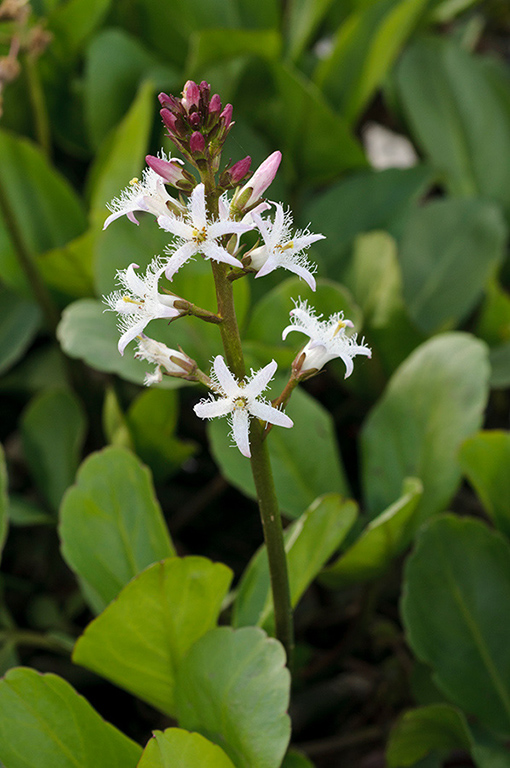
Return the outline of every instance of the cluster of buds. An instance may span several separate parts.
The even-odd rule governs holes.
[[[188,80],[184,87],[181,99],[162,93],[158,96],[162,107],[160,114],[169,136],[184,155],[200,168],[211,167],[214,173],[218,170],[222,147],[233,125],[232,116],[233,108],[229,103],[223,108],[218,94],[211,95],[209,84],[204,81],[199,84]]]

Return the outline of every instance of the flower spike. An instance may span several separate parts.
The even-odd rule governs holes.
[[[251,416],[272,424],[288,428],[293,426],[292,420],[280,410],[271,406],[269,402],[260,397],[262,393],[266,388],[276,372],[277,364],[274,360],[256,373],[254,371],[246,383],[237,381],[228,368],[222,356],[218,355],[213,362],[213,372],[211,376],[216,390],[222,396],[217,399],[204,399],[194,406],[194,410],[197,416],[208,419],[225,416],[229,416],[229,420],[232,431],[232,436],[241,453],[249,458],[251,454],[249,442],[249,421]]]

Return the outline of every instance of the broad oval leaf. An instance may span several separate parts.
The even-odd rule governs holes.
[[[504,256],[508,231],[499,208],[487,201],[447,199],[433,202],[414,211],[407,224],[402,240],[399,257],[402,270],[404,299],[411,316],[422,331],[431,332],[441,327],[457,324],[469,313],[480,298],[488,279]],[[462,273],[462,280],[457,279]]]
[[[337,494],[329,494],[316,500],[297,521],[287,528],[284,534],[292,605],[294,607],[323,566],[340,545],[356,519],[357,509],[355,502],[343,499]],[[242,577],[236,596],[233,609],[232,624],[237,627],[255,624],[262,625],[272,624],[273,612],[267,551],[264,544],[251,560]]]
[[[185,653],[203,635],[216,625],[222,603],[232,578],[231,570],[220,563],[213,563],[205,558],[192,556],[184,558],[169,558],[148,568],[132,580],[102,614],[93,621],[78,640],[73,655],[73,661],[94,671],[170,715],[175,716],[176,674]]]
[[[59,530],[63,557],[84,586],[86,596],[93,609],[98,612],[105,608],[130,580],[150,564],[176,554],[155,495],[149,470],[129,451],[121,448],[109,447],[88,457],[81,465],[74,485],[68,490],[61,505]]]
[[[460,464],[468,480],[472,484],[496,526],[508,536],[510,536],[510,475],[508,469],[510,465],[510,433],[499,430],[481,431],[464,441],[459,452],[459,458]]]
[[[479,58],[468,53],[456,42],[436,37],[417,41],[404,53],[397,70],[397,82],[401,100],[413,131],[435,168],[443,174],[451,192],[459,196],[479,196],[501,202],[508,213],[510,209],[510,188],[508,184],[510,173],[510,113]],[[490,141],[487,135],[487,115],[491,124]]]
[[[26,768],[31,765],[40,768],[123,768],[135,768],[141,753],[141,747],[110,724],[104,721],[85,699],[81,696],[63,679],[53,674],[41,674],[32,669],[17,668],[9,671],[0,682],[0,759],[4,768]]]
[[[282,511],[292,517],[297,517],[319,496],[333,491],[348,497],[348,487],[337,446],[332,417],[321,405],[304,391],[295,390],[285,412],[294,420],[294,426],[290,429],[275,427],[267,437],[277,495]],[[207,425],[213,455],[227,480],[248,496],[256,499],[256,494],[249,462],[232,444],[226,420],[214,419]]]
[[[363,467],[363,482],[369,514],[373,517],[398,498],[404,477],[418,477],[423,483],[424,491],[415,520],[419,522],[444,509],[457,486],[461,475],[457,454],[461,442],[480,427],[488,393],[489,370],[486,344],[465,333],[450,333],[437,336],[418,347],[395,372],[382,397],[372,410],[364,425],[362,435]]]
[[[412,533],[413,517],[423,491],[422,483],[414,478],[410,478],[404,482],[403,495],[392,505],[369,523],[358,539],[330,566],[323,571],[320,577],[320,582],[332,588],[338,588],[351,583],[358,583],[377,578],[389,567],[391,563],[405,548],[409,543]]]
[[[198,768],[234,768],[233,763],[221,748],[206,739],[198,733],[191,733],[179,728],[168,728],[164,732],[154,731],[153,736],[147,744],[137,768]]]
[[[481,521],[444,515],[429,522],[419,535],[416,548],[406,564],[402,614],[409,643],[419,659],[433,667],[437,684],[450,699],[469,713],[476,715],[483,724],[507,737],[510,733],[510,627],[502,618],[510,613],[510,545],[500,534],[490,530]]]
[[[0,290],[0,304],[2,308],[2,313],[0,319],[0,373],[3,373],[19,360],[32,342],[39,328],[41,317],[39,309],[34,303],[21,298],[2,286]]]
[[[226,627],[220,627],[204,635],[189,651],[178,671],[177,680],[177,707],[179,724],[186,729],[198,731],[223,748],[237,768],[279,768],[290,738],[290,721],[286,712],[289,700],[290,676],[285,666],[285,653],[281,644],[257,628],[247,627],[236,630]]]
[[[81,402],[68,390],[49,390],[40,394],[33,399],[22,415],[21,430],[25,456],[33,476],[51,508],[57,510],[64,493],[73,481],[79,463],[86,427],[86,421]]]

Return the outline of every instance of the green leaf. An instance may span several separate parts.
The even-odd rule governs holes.
[[[120,29],[105,29],[93,37],[86,55],[84,94],[84,110],[88,133],[92,147],[97,148],[110,130],[118,124],[132,103],[138,87],[143,80],[149,80],[154,83],[155,88],[173,92],[183,87],[177,72],[157,58],[136,39]]]
[[[327,561],[338,548],[354,523],[357,513],[357,507],[354,502],[343,500],[338,494],[330,494],[316,500],[299,519],[285,530],[285,540],[292,606],[295,607],[302,595]],[[241,579],[233,607],[232,624],[236,627],[255,624],[260,625],[271,625],[273,620],[273,612],[267,552],[265,545],[258,550],[248,565]]]
[[[2,446],[0,443],[0,556],[7,535],[8,525],[9,502],[8,493],[8,478],[4,451]]]
[[[281,509],[290,517],[297,517],[322,494],[333,492],[348,496],[348,488],[336,442],[332,417],[321,405],[304,391],[295,390],[285,412],[295,421],[292,429],[273,428],[267,439],[277,494]],[[234,486],[250,497],[256,498],[250,464],[232,444],[228,424],[222,419],[214,419],[208,425],[208,433],[214,458],[227,480]]]
[[[402,497],[369,523],[369,524],[352,546],[321,574],[320,582],[332,588],[340,588],[347,584],[358,583],[377,578],[385,572],[393,561],[408,545],[411,537],[413,517],[423,492],[422,483],[418,480],[411,478],[404,482]]]
[[[445,326],[453,326],[465,318],[480,298],[486,283],[498,264],[503,260],[508,232],[498,206],[479,200],[456,200],[448,199],[433,202],[416,210],[410,217],[402,240],[399,258],[402,269],[405,301],[411,316],[422,331],[431,332]],[[462,273],[462,280],[457,279]]]
[[[233,630],[228,627],[220,627],[207,633],[192,647],[178,670],[177,681],[177,707],[179,724],[186,729],[197,731],[222,747],[237,768],[279,768],[290,738],[290,721],[286,712],[289,700],[290,676],[285,666],[285,652],[279,642],[266,636],[262,630],[252,627]]]
[[[24,300],[4,287],[0,287],[0,302],[2,309],[0,320],[0,373],[3,373],[11,367],[21,358],[32,342],[39,328],[41,318],[39,309],[34,303]]]
[[[216,625],[222,603],[232,578],[231,570],[220,563],[214,563],[202,557],[173,558],[152,565],[132,580],[102,614],[93,621],[78,640],[73,655],[73,661],[99,674],[171,716],[175,716],[176,674],[187,651],[203,635]]]
[[[68,0],[67,2],[59,4],[49,18],[49,27],[55,36],[55,44],[61,55],[65,57],[71,57],[77,55],[86,40],[101,23],[108,11],[112,0]]]
[[[55,525],[55,518],[43,511],[40,507],[18,495],[10,495],[8,502],[8,517],[11,524],[17,526],[46,525]]]
[[[177,728],[169,728],[163,732],[154,730],[154,734],[147,744],[137,768],[198,768],[234,768],[233,764],[223,750],[197,733],[193,733]]]
[[[0,130],[0,155],[2,159],[0,166],[0,184],[12,217],[24,246],[35,257],[49,250],[63,245],[86,229],[86,217],[80,200],[67,181],[47,161],[40,149],[24,138],[20,138]],[[0,214],[0,278],[9,285],[30,295],[30,290],[19,264],[5,222],[5,212]]]
[[[141,752],[140,747],[107,722],[63,679],[53,674],[41,674],[32,669],[18,668],[9,671],[0,684],[0,759],[5,768],[26,768],[31,765],[40,768],[131,768],[136,768]]]
[[[150,466],[157,481],[165,479],[174,472],[189,458],[196,452],[196,444],[178,439],[175,434],[179,407],[179,401],[177,393],[166,390],[150,389],[141,394],[131,405],[127,415],[126,422],[132,435],[136,452],[144,462]]]
[[[286,755],[282,764],[282,768],[314,768],[313,763],[302,753],[292,749],[288,751]]]
[[[474,487],[486,510],[497,527],[510,537],[510,477],[508,471],[510,463],[510,433],[498,430],[481,432],[469,438],[462,444],[459,454],[459,461],[462,469],[470,483]]]
[[[189,65],[188,63],[190,77],[198,79],[206,67],[238,57],[254,56],[269,60],[277,60],[280,56],[282,44],[281,37],[277,30],[269,29],[256,30],[252,29],[242,29],[230,30],[227,34],[224,29],[206,29],[194,34],[191,40]]]
[[[128,381],[138,384],[143,384],[145,373],[152,367],[146,362],[135,359],[130,347],[121,357],[117,346],[120,335],[116,326],[117,321],[113,313],[106,312],[103,304],[93,299],[82,299],[66,307],[57,330],[57,337],[65,353],[70,357],[80,359],[99,371],[116,374]],[[182,380],[165,377],[159,387],[168,388],[182,386]]]
[[[471,751],[471,735],[464,715],[457,709],[447,704],[435,704],[405,712],[391,731],[386,754],[388,768],[406,768],[413,765],[433,751],[438,751],[446,758],[451,751],[459,749]]]
[[[490,382],[492,388],[499,389],[504,389],[510,385],[510,342],[505,343],[491,348],[490,353],[491,375]]]
[[[344,118],[333,111],[318,88],[299,71],[288,64],[274,63],[273,70],[277,86],[281,114],[278,123],[282,136],[285,152],[292,156],[296,166],[296,174],[302,184],[305,180],[310,184],[320,184],[334,178],[344,171],[365,166],[366,161],[362,148],[351,132]]]
[[[66,296],[77,298],[94,295],[93,268],[95,257],[94,251],[97,233],[92,227],[83,234],[60,247],[46,252],[39,262],[40,271],[46,283]]]
[[[30,403],[22,415],[21,428],[24,452],[33,477],[51,508],[57,510],[64,492],[73,481],[79,462],[86,429],[86,420],[81,403],[71,392],[64,390],[49,390],[38,395]]]
[[[315,246],[317,254],[321,257],[321,265],[331,277],[338,277],[345,268],[354,240],[359,234],[373,230],[386,230],[394,236],[399,233],[401,221],[408,215],[414,204],[426,191],[433,180],[431,170],[423,166],[417,166],[409,169],[390,169],[382,171],[365,171],[356,173],[331,186],[324,192],[314,197],[311,202],[305,209],[303,222],[313,221],[313,230],[322,233],[327,237]]]
[[[112,601],[128,581],[152,563],[175,554],[152,484],[150,473],[133,454],[122,448],[110,447],[88,457],[81,465],[75,484],[66,493],[60,511],[60,536],[64,558],[86,589],[86,596],[97,613]]]
[[[332,0],[291,0],[286,9],[287,24],[288,54],[290,59],[295,62],[300,58],[313,35],[332,3]]]
[[[88,178],[88,187],[91,204],[91,219],[95,225],[102,225],[108,212],[105,205],[119,195],[133,177],[139,176],[143,167],[155,110],[154,87],[149,81],[140,86],[137,95],[125,117],[113,133],[109,135],[102,145]]]
[[[382,82],[407,38],[412,31],[429,0],[381,0],[353,12],[343,23],[336,34],[331,54],[319,63],[316,73],[316,81],[342,115],[351,123],[357,118]]]
[[[490,530],[478,520],[445,515],[435,519],[422,529],[414,552],[407,562],[402,610],[408,641],[418,658],[433,667],[437,684],[448,697],[467,712],[476,715],[483,724],[508,737],[510,730],[510,627],[501,618],[510,612],[510,545],[501,535]]]
[[[487,397],[489,372],[486,346],[466,333],[449,333],[437,336],[417,348],[393,375],[382,397],[370,413],[362,431],[363,481],[368,509],[372,518],[398,497],[404,478],[412,476],[422,480],[424,492],[415,520],[421,521],[444,509],[457,487],[461,474],[457,456],[459,446],[464,439],[480,428]]]
[[[456,196],[481,196],[501,202],[508,213],[510,209],[510,189],[508,182],[510,171],[510,113],[479,58],[472,56],[450,39],[430,38],[415,42],[404,54],[397,69],[397,81],[401,100],[415,136],[436,169],[443,174],[450,191]],[[491,116],[491,137],[487,140],[487,115]]]

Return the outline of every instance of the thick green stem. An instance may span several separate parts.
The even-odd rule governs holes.
[[[289,666],[291,666],[294,645],[292,611],[290,597],[290,591],[282,524],[274,483],[267,444],[265,440],[263,427],[259,421],[253,420],[250,432],[251,466],[256,489],[268,558],[273,600],[276,635],[285,647]]]
[[[35,298],[41,309],[52,332],[55,333],[59,318],[58,312],[50,294],[41,278],[23,238],[21,229],[11,207],[10,202],[0,177],[0,211],[2,215],[14,249],[21,267],[29,283]]]

